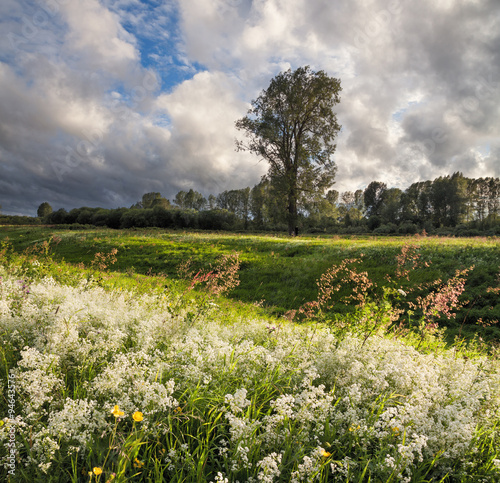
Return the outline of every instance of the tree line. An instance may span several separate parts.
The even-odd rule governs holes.
[[[500,235],[500,179],[491,177],[475,179],[465,177],[460,171],[451,175],[439,177],[431,181],[416,182],[404,190],[397,188],[388,188],[386,183],[374,180],[363,190],[339,192],[331,189],[325,193],[303,192],[297,199],[297,226],[300,232],[402,234],[414,234],[422,231],[469,235],[482,234]],[[154,227],[180,229],[286,231],[288,227],[287,201],[268,176],[264,176],[260,182],[252,187],[224,191],[216,195],[211,194],[207,197],[192,189],[178,192],[172,202],[156,192],[144,194],[140,200],[129,208],[108,209],[84,207],[70,210],[60,209],[54,212],[48,203],[42,203],[38,209],[38,222],[60,225],[82,225],[105,226],[112,228],[131,228]]]

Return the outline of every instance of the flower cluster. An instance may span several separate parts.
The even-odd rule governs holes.
[[[322,274],[320,278],[317,282],[318,290],[318,295],[317,300],[305,304],[299,310],[299,314],[304,314],[307,318],[311,318],[317,314],[332,309],[335,303],[332,299],[335,293],[339,292],[347,287],[350,288],[350,293],[342,296],[336,303],[341,304],[353,304],[361,307],[366,303],[369,291],[374,286],[366,271],[359,271],[352,266],[359,263],[361,259],[347,259],[342,261],[339,265],[332,267]]]
[[[179,266],[178,271],[179,275],[183,278],[190,280],[189,290],[191,290],[196,286],[200,285],[205,287],[209,294],[216,296],[224,294],[232,290],[240,284],[238,272],[240,266],[239,253],[233,253],[231,254],[223,254],[211,265],[209,269],[203,269],[196,272],[191,268],[192,261],[188,260]]]
[[[16,419],[4,418],[0,430],[0,446],[8,439],[10,427],[15,424],[17,443],[26,447],[18,456],[23,466],[47,472],[62,462],[82,461],[91,446],[115,438],[110,452],[128,438],[115,436],[118,426],[133,431],[140,427],[140,438],[155,451],[166,475],[185,471],[207,471],[206,481],[247,481],[252,482],[291,481],[357,481],[365,469],[374,481],[408,481],[423,468],[431,468],[436,482],[447,474],[466,481],[472,463],[490,443],[493,453],[486,457],[490,481],[500,477],[497,442],[480,438],[493,433],[500,414],[500,369],[495,359],[463,359],[451,351],[428,355],[401,341],[374,336],[367,340],[348,332],[341,336],[326,327],[311,328],[282,321],[278,330],[269,331],[269,320],[241,318],[222,322],[215,317],[200,317],[196,324],[187,324],[182,314],[174,315],[168,311],[169,299],[106,291],[99,287],[59,285],[49,278],[31,283],[29,292],[12,312],[12,295],[19,292],[19,283],[3,272],[0,294],[0,326],[3,347],[16,378],[18,399]],[[96,478],[107,472],[108,461],[98,460],[85,467]],[[129,458],[134,470],[146,474],[148,462],[136,453]],[[361,273],[359,295],[368,290]],[[202,452],[207,459],[202,465],[194,460]],[[6,464],[6,455],[0,454],[1,464]],[[196,445],[213,445],[201,451]],[[459,274],[453,291],[459,290]]]

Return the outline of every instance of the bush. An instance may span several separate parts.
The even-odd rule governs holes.
[[[375,232],[373,233],[382,234],[392,234],[397,233],[398,229],[397,225],[393,223],[388,223],[386,224],[381,225],[373,231]]]
[[[381,220],[379,216],[374,215],[369,218],[367,222],[367,227],[368,225],[369,230],[374,230],[380,226],[381,224]]]
[[[69,215],[67,211],[66,210],[61,208],[61,209],[51,213],[47,218],[47,222],[50,224],[54,224],[59,225],[66,224],[70,223],[69,219]],[[74,219],[71,223],[75,223]]]
[[[241,224],[235,214],[226,210],[215,209],[206,211],[199,212],[198,218],[199,228],[207,230],[236,230],[242,228]]]
[[[0,225],[37,225],[41,224],[41,220],[39,218],[35,218],[26,216],[20,216],[0,215]]]
[[[173,228],[175,225],[173,211],[159,206],[153,207],[152,218],[153,226],[161,228]]]
[[[177,228],[198,228],[198,213],[194,210],[181,210],[177,209],[173,211],[174,226]]]
[[[413,223],[409,222],[405,222],[400,225],[398,229],[398,233],[403,234],[414,234],[418,233],[419,229],[419,227]]]
[[[124,212],[121,218],[121,228],[141,228],[151,226],[152,210],[136,209],[131,209],[125,212]]]

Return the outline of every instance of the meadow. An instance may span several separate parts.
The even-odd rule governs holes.
[[[135,275],[165,275],[171,285],[180,279],[178,268],[189,260],[193,269],[204,270],[222,254],[239,253],[239,283],[229,295],[232,300],[260,306],[262,315],[279,317],[297,311],[305,304],[314,300],[318,293],[317,281],[330,267],[338,265],[344,260],[361,260],[359,265],[373,283],[369,296],[375,300],[381,300],[388,275],[394,278],[397,268],[397,257],[403,246],[417,247],[421,267],[413,267],[410,280],[400,279],[398,287],[409,293],[415,285],[449,280],[457,270],[473,268],[468,274],[461,300],[464,306],[458,307],[454,319],[438,318],[440,325],[447,327],[447,338],[452,343],[457,335],[469,338],[479,336],[486,340],[500,339],[500,328],[494,322],[500,320],[500,301],[496,293],[488,292],[488,288],[497,285],[500,269],[500,243],[498,238],[391,237],[302,236],[294,238],[273,234],[240,234],[220,232],[197,232],[167,231],[158,229],[128,230],[95,229],[85,230],[59,230],[51,228],[12,228],[0,231],[0,241],[7,239],[16,251],[22,251],[36,244],[51,240],[51,252],[56,260],[89,266],[97,253],[108,253],[114,249],[118,249],[117,260],[111,268],[114,272],[130,275],[133,287]],[[345,300],[352,287],[345,286],[333,297],[337,304],[334,312],[337,317],[354,312],[353,304]],[[426,286],[420,296],[427,292]]]
[[[272,235],[120,230],[60,230],[52,228],[11,228],[0,232],[0,326],[2,387],[0,440],[1,476],[5,481],[296,482],[494,482],[500,480],[500,368],[498,342],[500,248],[497,239],[286,237]]]

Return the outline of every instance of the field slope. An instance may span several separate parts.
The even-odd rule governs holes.
[[[238,288],[237,264],[251,263],[256,246],[235,236],[229,248],[205,241],[194,248],[211,253],[206,261],[201,255],[184,269],[185,281],[163,276],[141,276],[128,268],[128,273],[110,273],[132,242],[130,233],[121,233],[124,242],[83,233],[77,250],[90,243],[86,267],[65,263],[71,243],[53,232],[53,253],[41,236],[36,247],[22,254],[5,245],[0,258],[0,318],[2,393],[0,439],[1,475],[5,481],[284,482],[442,482],[500,481],[500,366],[496,348],[460,344],[451,346],[425,324],[419,330],[393,329],[389,315],[397,314],[388,295],[377,305],[369,298],[353,303],[351,312],[335,319],[320,311],[298,323],[268,315],[261,309],[223,298],[225,293]],[[296,258],[303,251],[333,253],[342,240],[300,242],[263,237],[262,243],[272,243],[274,254],[297,249]],[[174,244],[171,237],[202,237],[198,234],[153,234],[141,234],[142,245]],[[353,248],[369,255],[371,245]],[[309,301],[319,300],[315,283]],[[363,272],[361,268],[346,273],[355,278]],[[230,255],[238,242],[240,256]],[[179,256],[176,264],[192,257]]]

